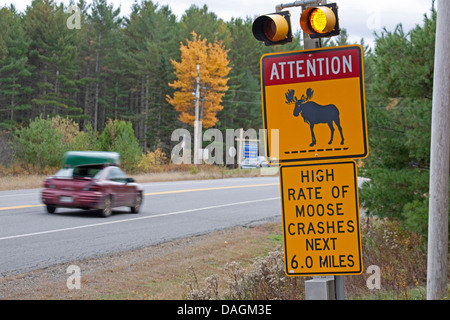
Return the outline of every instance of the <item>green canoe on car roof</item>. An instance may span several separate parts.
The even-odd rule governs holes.
[[[63,168],[69,168],[86,165],[100,165],[107,164],[120,166],[120,155],[116,152],[94,151],[69,151],[65,153]]]

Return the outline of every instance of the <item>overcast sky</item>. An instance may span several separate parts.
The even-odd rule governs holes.
[[[416,24],[423,25],[424,14],[429,14],[432,4],[432,0],[335,0],[339,7],[339,21],[341,28],[347,29],[351,42],[358,42],[363,37],[367,43],[372,43],[374,36],[374,32],[380,33],[383,27],[392,32],[397,24],[402,23],[405,31],[410,31]],[[200,6],[207,5],[210,12],[214,12],[218,17],[228,21],[233,17],[255,17],[260,15],[274,12],[277,4],[295,2],[291,0],[284,1],[270,0],[157,0],[152,1],[161,5],[169,5],[173,13],[179,17],[193,4]],[[116,9],[120,4],[122,15],[129,15],[134,0],[121,1],[117,0],[108,0],[108,3],[114,3]],[[0,5],[8,5],[13,2],[19,11],[24,11],[26,7],[31,4],[31,0],[18,0],[12,1],[0,0]],[[300,7],[285,9],[290,11],[292,24],[294,29],[299,29],[299,19],[301,11]],[[56,0],[58,4],[62,0]],[[89,4],[93,0],[87,0]],[[68,0],[62,1],[67,4]]]

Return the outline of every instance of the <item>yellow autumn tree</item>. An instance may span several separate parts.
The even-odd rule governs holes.
[[[216,40],[212,43],[207,44],[207,39],[203,39],[194,32],[192,32],[192,40],[187,40],[187,45],[180,44],[181,62],[171,60],[175,70],[175,74],[178,79],[168,85],[176,89],[172,97],[168,95],[167,100],[179,113],[179,120],[187,124],[194,125],[195,117],[195,107],[196,99],[195,95],[197,83],[197,65],[199,65],[200,90],[199,111],[199,120],[201,120],[203,128],[209,128],[215,125],[218,120],[216,116],[219,111],[223,109],[222,102],[222,98],[228,89],[227,83],[229,79],[227,76],[231,69],[227,54],[228,50],[224,49],[222,42]]]

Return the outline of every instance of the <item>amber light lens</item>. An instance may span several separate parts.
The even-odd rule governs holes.
[[[303,11],[300,19],[300,23],[303,31],[311,35],[318,34],[324,35],[334,31],[336,25],[337,19],[332,9],[324,6],[309,8]]]
[[[327,25],[327,19],[325,14],[322,10],[318,9],[316,9],[311,13],[310,18],[310,24],[313,30],[319,33],[325,33],[325,29]]]

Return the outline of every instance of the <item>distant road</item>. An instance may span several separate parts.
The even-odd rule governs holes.
[[[256,178],[236,178],[228,179],[148,183],[144,184],[144,203],[140,214],[130,214],[128,208],[117,208],[111,217],[105,219],[97,216],[91,211],[68,209],[57,209],[56,214],[48,214],[40,200],[40,189],[32,189],[0,192],[0,275],[12,275],[47,267],[51,265],[79,260],[100,255],[119,252],[143,247],[194,235],[204,234],[213,231],[268,220],[281,221],[279,177],[260,177]]]

